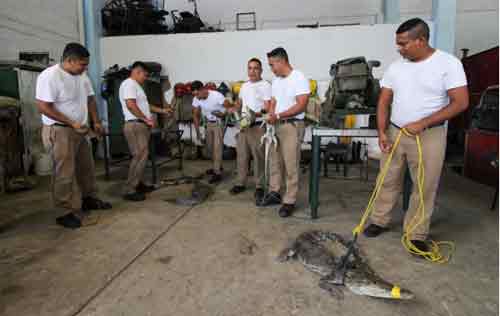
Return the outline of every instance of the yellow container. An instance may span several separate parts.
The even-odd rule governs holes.
[[[233,94],[233,95],[237,96],[237,94],[238,96],[242,85],[244,82],[245,81],[238,81],[232,84],[232,89],[231,87]]]
[[[317,92],[317,81],[312,79],[309,80],[310,90],[310,94],[311,96],[315,96]]]
[[[344,119],[344,128],[347,129],[354,128],[356,121],[356,116],[354,115],[346,115]],[[342,137],[341,136],[340,141],[342,144],[347,144],[351,143],[351,137]]]

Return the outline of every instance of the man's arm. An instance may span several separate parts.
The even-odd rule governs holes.
[[[193,121],[197,138],[200,139],[200,130],[199,132],[200,123],[201,109],[198,107],[193,107]]]
[[[268,120],[269,123],[274,124],[278,119],[278,114],[279,114],[280,119],[284,119],[296,116],[297,115],[304,112],[306,110],[309,97],[309,94],[302,94],[304,95],[300,95],[296,96],[296,104],[294,105],[289,109],[281,113],[275,113],[276,102],[274,98],[273,99],[274,102],[271,103],[272,111],[270,116]]]
[[[234,103],[230,102],[229,100],[225,99],[223,104],[224,108],[228,109],[234,107]]]
[[[309,98],[309,94],[302,94],[304,95],[300,95],[296,96],[296,104],[294,105],[289,109],[283,112],[276,114],[279,114],[280,118],[286,118],[293,117],[301,113],[305,112],[308,102]]]
[[[275,113],[276,105],[276,99],[274,97],[269,100],[268,103],[265,103],[266,110],[267,110],[269,114],[273,114]]]
[[[90,95],[92,96],[88,96],[88,109],[91,120],[92,121],[94,130],[96,133],[101,135],[104,134],[104,130],[101,122],[98,116],[97,108],[96,99],[94,95]]]
[[[439,124],[443,122],[451,119],[467,109],[469,105],[469,97],[468,93],[467,86],[463,86],[448,90],[447,93],[451,102],[446,106],[431,115],[420,120],[409,124],[404,127],[407,131],[414,135],[418,134],[423,131],[427,127]]]
[[[240,110],[242,105],[242,101],[239,97],[236,101],[231,104],[231,107],[228,108],[228,112],[231,113],[232,113],[236,112]]]
[[[173,111],[169,108],[164,108],[160,106],[151,104],[150,106],[151,112],[157,113],[160,114],[168,114],[172,112]]]
[[[270,100],[264,100],[263,106],[261,112],[256,113],[256,117],[263,117],[265,114],[270,113],[271,106],[272,100],[273,99],[268,99]]]
[[[52,102],[47,102],[39,100],[36,101],[37,107],[40,113],[54,120],[62,123],[72,127],[75,129],[79,129],[82,128],[81,124],[74,122],[68,118],[63,114],[57,110]]]
[[[393,92],[391,89],[383,87],[380,93],[377,106],[377,126],[379,138],[379,146],[382,152],[387,153],[391,150],[392,144],[390,143],[386,133],[389,123],[389,113],[390,107],[392,103],[393,97]]]
[[[145,122],[148,126],[153,127],[153,123],[152,119],[147,118],[137,105],[136,100],[137,99],[126,99],[126,104],[128,109],[136,118]]]

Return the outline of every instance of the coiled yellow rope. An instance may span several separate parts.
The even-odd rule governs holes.
[[[442,241],[438,242],[430,240],[430,251],[420,251],[411,241],[411,237],[412,233],[418,226],[422,224],[425,218],[425,209],[423,188],[424,184],[424,170],[422,146],[419,135],[413,135],[409,133],[404,129],[401,129],[393,145],[388,157],[377,178],[376,185],[359,224],[354,228],[353,233],[356,236],[362,232],[367,220],[373,209],[374,204],[378,196],[393,157],[394,153],[400,142],[402,136],[412,137],[416,137],[418,152],[417,185],[419,196],[419,205],[415,215],[406,227],[401,240],[402,244],[409,253],[421,256],[430,262],[441,263],[446,263],[450,260],[451,256],[455,250],[455,246],[453,242],[447,241]],[[447,255],[443,255],[442,250],[443,245],[448,248]]]

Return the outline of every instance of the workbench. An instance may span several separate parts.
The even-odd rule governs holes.
[[[336,129],[321,127],[313,127],[312,132],[312,155],[309,182],[309,195],[310,217],[314,219],[318,218],[319,196],[319,185],[320,169],[321,165],[320,160],[320,155],[321,137],[346,137],[369,138],[374,138],[378,137],[377,130],[365,128],[343,129]]]

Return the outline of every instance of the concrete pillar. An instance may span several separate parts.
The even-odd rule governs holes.
[[[434,47],[452,54],[455,54],[455,35],[456,21],[457,7],[456,0],[432,0],[432,18],[434,26],[434,36],[433,40]]]
[[[383,0],[383,5],[384,23],[389,24],[399,24],[400,22],[400,1],[398,0]]]
[[[103,72],[102,68],[101,57],[100,38],[102,34],[102,28],[100,16],[100,11],[104,2],[103,0],[82,0],[83,10],[83,16],[85,39],[85,45],[90,53],[90,63],[88,69],[88,74],[92,82],[96,95],[98,110],[101,119],[106,123],[107,121],[107,111],[105,103],[101,96],[101,77]]]

